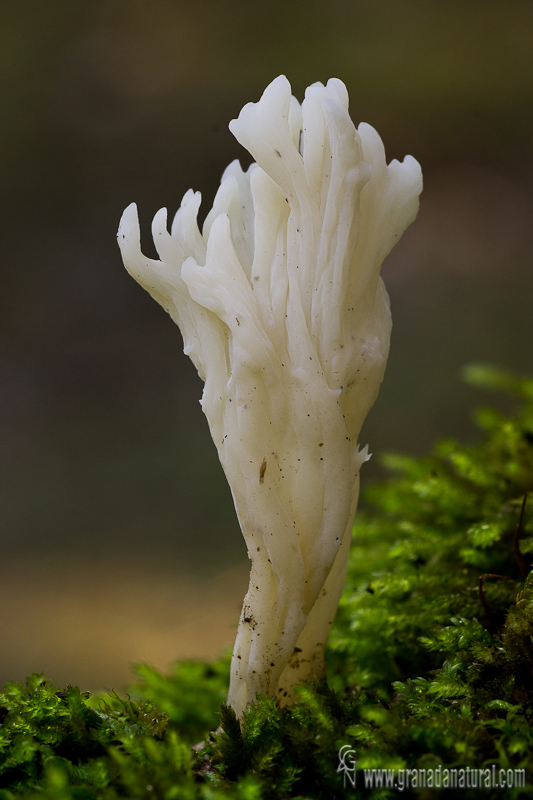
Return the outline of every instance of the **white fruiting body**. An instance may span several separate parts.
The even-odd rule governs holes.
[[[229,129],[256,160],[245,173],[236,160],[227,168],[201,234],[196,221],[201,196],[187,191],[168,234],[165,209],[155,215],[152,230],[160,262],[141,255],[136,207],[132,204],[124,211],[118,238],[127,271],[166,309],[181,329],[185,349],[205,383],[202,405],[232,493],[251,562],[250,584],[244,603],[233,654],[228,701],[238,713],[260,693],[290,700],[294,684],[324,674],[324,648],[343,587],[358,492],[360,467],[368,456],[357,444],[360,428],[377,395],[388,356],[391,322],[388,296],[379,274],[382,261],[417,214],[422,182],[420,166],[411,156],[387,166],[382,141],[374,129],[362,123],[357,130],[348,115],[348,97],[344,84],[335,79],[308,87],[302,106],[291,96],[290,84],[282,75],[269,85],[258,103],[246,105]]]

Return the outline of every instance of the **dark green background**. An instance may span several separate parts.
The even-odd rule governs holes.
[[[225,166],[235,157],[250,160],[229,134],[226,124],[276,76],[285,72],[300,100],[307,84],[337,76],[348,84],[353,120],[373,123],[383,138],[389,159],[412,153],[423,165],[425,185],[419,217],[382,270],[392,299],[394,329],[388,369],[381,395],[361,436],[375,454],[390,449],[424,453],[437,435],[475,436],[469,414],[481,395],[460,383],[461,365],[478,360],[532,373],[533,216],[533,3],[503,0],[346,2],[111,0],[90,3],[61,0],[4,0],[0,5],[0,185],[2,289],[0,299],[0,683],[43,668],[55,680],[94,688],[124,684],[130,660],[150,660],[162,667],[175,656],[214,654],[224,642],[230,643],[246,581],[246,556],[227,487],[199,407],[201,384],[181,349],[180,333],[162,311],[125,273],[114,238],[122,209],[134,199],[139,205],[146,253],[153,254],[148,224],[163,204],[173,213],[189,186],[203,191],[205,216]],[[380,476],[376,458],[365,467],[363,483]]]

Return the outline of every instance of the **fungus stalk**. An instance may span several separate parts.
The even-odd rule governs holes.
[[[258,103],[247,103],[229,129],[256,161],[244,172],[236,160],[225,171],[201,233],[196,222],[201,196],[188,190],[168,232],[165,208],[154,216],[152,231],[160,261],[142,255],[136,206],[132,203],[122,215],[118,238],[126,269],[171,316],[181,329],[185,349],[205,383],[201,403],[231,490],[251,563],[249,588],[243,604],[233,655],[228,702],[239,715],[258,693],[290,702],[296,683],[325,675],[324,649],[343,588],[358,494],[360,467],[370,456],[357,445],[361,426],[378,393],[388,356],[391,322],[389,299],[379,273],[382,261],[417,214],[422,178],[419,163],[410,156],[387,165],[382,140],[372,127],[363,123],[356,129],[349,116],[347,89],[337,78],[310,86],[301,105],[292,96],[289,82],[281,75],[268,86]]]

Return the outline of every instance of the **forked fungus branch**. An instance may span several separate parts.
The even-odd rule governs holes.
[[[352,526],[357,504],[360,468],[369,455],[357,445],[361,426],[378,393],[388,355],[391,321],[388,296],[379,273],[383,261],[417,213],[422,181],[420,166],[412,156],[386,164],[382,140],[373,128],[363,123],[356,129],[349,116],[347,89],[337,78],[308,88],[301,106],[292,95],[288,80],[281,75],[268,86],[258,103],[247,103],[229,129],[256,161],[244,172],[236,160],[227,168],[201,233],[197,225],[200,194],[187,191],[168,233],[166,209],[158,211],[151,227],[160,261],[142,255],[136,206],[130,204],[122,217],[118,237],[125,266],[133,277],[161,304],[181,329],[185,347],[205,384],[201,403],[231,489],[251,564],[250,582],[243,606],[233,653],[228,701],[238,713],[261,692],[289,703],[295,683],[325,674],[324,649],[345,581]]]

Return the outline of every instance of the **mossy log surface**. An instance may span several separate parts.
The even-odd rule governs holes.
[[[224,702],[228,686],[229,654],[212,664],[178,663],[167,676],[146,665],[139,666],[130,699],[113,695],[91,696],[74,687],[59,688],[35,674],[24,684],[7,684],[0,693],[0,800],[47,797],[52,800],[128,798],[274,800],[292,797],[337,798],[364,795],[363,769],[487,768],[523,770],[525,786],[505,789],[491,787],[465,788],[448,796],[496,798],[532,797],[533,788],[533,532],[533,454],[533,381],[477,368],[468,375],[479,384],[508,390],[521,401],[519,411],[510,417],[485,407],[475,417],[485,434],[475,447],[442,441],[428,459],[388,456],[385,463],[397,475],[366,492],[366,511],[357,516],[347,584],[328,647],[328,682],[301,685],[295,705],[280,710],[273,698],[260,697],[246,712],[241,726]],[[357,763],[357,785],[354,790],[338,770],[340,748],[349,744]],[[434,790],[418,786],[403,792],[403,796],[434,797]],[[383,798],[398,796],[395,788],[369,790],[368,796]]]

